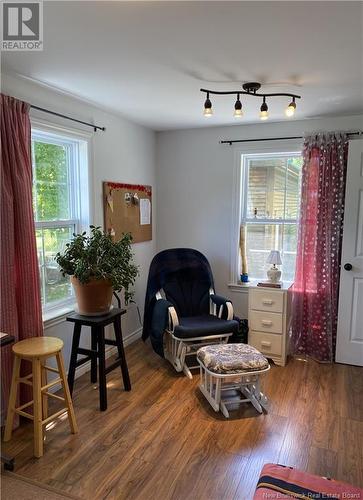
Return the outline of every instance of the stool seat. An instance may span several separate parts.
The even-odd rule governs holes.
[[[245,372],[256,371],[267,369],[269,365],[268,360],[256,349],[250,345],[238,343],[239,344],[230,344],[210,345],[200,348],[197,353],[197,357],[204,365],[207,369],[215,373],[224,374],[237,374]]]
[[[50,356],[57,353],[62,350],[64,344],[62,340],[58,338],[50,337],[35,337],[27,339],[17,342],[12,348],[14,354],[23,358],[28,358]]]

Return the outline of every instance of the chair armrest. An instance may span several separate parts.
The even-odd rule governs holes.
[[[213,303],[214,303],[218,306],[224,305],[227,302],[231,302],[230,300],[225,298],[225,297],[215,294],[211,294],[210,297]]]
[[[169,301],[165,299],[161,298],[161,297],[160,293],[156,295],[157,303],[158,307],[169,310],[168,311],[168,329],[172,332],[174,332],[174,328],[179,325],[179,322],[177,313],[173,304]]]
[[[177,313],[173,305],[171,305],[168,307],[169,317],[169,330],[172,332],[174,332],[175,327],[179,325],[179,322]]]
[[[210,297],[212,303],[216,305],[215,314],[216,315],[221,319],[224,312],[225,310],[227,313],[227,317],[224,319],[231,320],[232,320],[234,316],[233,306],[231,301],[222,296],[214,294],[211,294]]]

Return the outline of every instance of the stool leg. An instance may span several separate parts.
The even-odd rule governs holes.
[[[8,409],[5,429],[4,436],[4,440],[5,442],[10,440],[12,436],[13,423],[15,412],[18,383],[18,380],[20,372],[20,368],[21,360],[18,356],[15,356],[13,368],[11,386],[8,405]]]
[[[33,402],[34,444],[34,455],[38,458],[43,456],[43,437],[42,414],[42,403],[41,380],[41,362],[39,358],[34,358],[32,362],[33,384]]]
[[[81,324],[75,323],[73,335],[71,355],[68,376],[68,384],[70,393],[72,396],[73,391],[75,374],[77,358],[77,351],[79,347],[80,338],[81,330]]]
[[[61,352],[56,354],[56,358],[61,380],[64,393],[65,401],[67,408],[68,418],[72,434],[78,433],[78,429],[76,421],[71,397],[67,381],[66,374],[64,366],[63,356]]]
[[[91,361],[91,383],[93,384],[97,383],[97,358],[96,356],[92,356]],[[93,351],[97,351],[97,330],[93,327],[91,327],[91,348]]]
[[[45,420],[48,416],[48,396],[44,393],[42,391],[42,419]],[[46,361],[47,360],[42,360],[41,363],[41,381],[42,387],[46,385],[47,385],[47,372],[45,367]]]
[[[105,342],[104,327],[97,327],[98,352],[99,360],[99,386],[100,406],[100,410],[104,412],[107,408],[107,393],[106,382],[105,359]]]
[[[115,335],[117,343],[118,354],[121,361],[121,370],[123,378],[124,387],[126,391],[131,391],[131,385],[129,375],[126,358],[124,350],[122,335],[121,324],[121,319],[119,315],[114,321],[114,327]]]

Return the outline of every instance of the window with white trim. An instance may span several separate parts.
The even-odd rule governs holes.
[[[55,259],[57,252],[62,251],[74,233],[81,231],[88,223],[88,183],[87,140],[69,134],[40,129],[33,127],[32,132],[33,201],[33,205],[36,233],[36,238],[40,277],[42,306],[45,311],[58,308],[74,302],[73,291],[68,277],[62,277]]]
[[[270,265],[266,263],[269,252],[274,249],[280,251],[282,262],[282,279],[286,281],[294,281],[298,222],[300,198],[302,157],[300,152],[288,153],[246,154],[241,157],[242,177],[241,204],[241,224],[245,226],[246,252],[249,279],[267,280],[266,272]]]

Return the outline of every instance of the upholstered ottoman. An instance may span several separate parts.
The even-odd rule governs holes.
[[[292,498],[307,499],[363,499],[363,490],[345,483],[331,479],[314,475],[291,467],[274,464],[265,464],[260,475],[253,500],[278,499],[288,499]]]
[[[226,418],[229,418],[229,413],[226,405],[246,402],[250,402],[260,413],[267,409],[267,398],[261,391],[261,377],[269,371],[270,367],[268,361],[258,350],[253,347],[246,344],[221,344],[201,347],[197,352],[197,357],[200,367],[200,383],[199,388],[208,401],[216,412],[221,411]],[[245,397],[241,399],[223,397],[223,392],[232,390],[230,389],[236,389]]]

